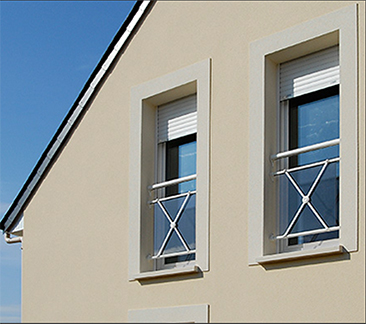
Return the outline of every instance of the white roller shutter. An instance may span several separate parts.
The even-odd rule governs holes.
[[[192,95],[160,106],[158,107],[157,118],[157,126],[158,142],[163,142],[178,138],[187,135],[192,134],[197,132],[197,112],[196,95]]]
[[[339,74],[339,46],[336,46],[287,62],[280,64],[280,99],[282,100],[298,96],[338,84],[340,79]]]

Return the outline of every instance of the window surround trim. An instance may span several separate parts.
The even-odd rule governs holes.
[[[254,42],[250,46],[250,93],[249,132],[250,136],[249,153],[249,187],[255,189],[249,191],[248,206],[248,264],[253,265],[272,259],[279,260],[289,257],[290,253],[301,254],[301,252],[291,252],[279,254],[266,254],[266,238],[269,233],[265,233],[265,206],[264,202],[267,197],[271,179],[268,171],[271,167],[270,156],[275,153],[278,147],[273,143],[267,143],[266,133],[277,134],[277,123],[270,126],[266,118],[279,121],[278,110],[278,88],[268,86],[278,83],[278,64],[331,46],[339,44],[340,48],[340,148],[340,217],[341,227],[339,245],[348,252],[357,251],[358,247],[357,237],[358,233],[357,225],[358,197],[358,170],[357,143],[358,125],[357,121],[358,107],[358,89],[357,68],[358,64],[357,47],[357,3],[305,22]],[[338,247],[329,249],[338,251]],[[275,202],[270,200],[270,205]]]
[[[210,308],[208,304],[201,304],[199,305],[192,305],[178,306],[157,308],[135,309],[128,310],[128,322],[133,323],[165,323],[172,323],[177,322],[184,323],[184,322],[188,323],[192,322],[199,323],[209,323],[209,310]]]
[[[146,277],[160,276],[179,273],[179,269],[186,271],[184,267],[161,271],[153,269],[153,262],[142,255],[152,247],[152,233],[144,233],[144,229],[152,226],[147,213],[152,213],[147,208],[147,200],[148,186],[154,183],[156,176],[155,165],[150,161],[156,161],[157,155],[156,148],[155,119],[157,106],[193,94],[197,93],[197,146],[196,221],[196,256],[195,267],[193,271],[209,271],[209,197],[210,115],[211,59],[207,59],[136,86],[131,89],[130,136],[129,213],[129,268],[128,275],[130,280],[142,279],[146,273]]]

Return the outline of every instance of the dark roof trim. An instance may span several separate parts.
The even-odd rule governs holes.
[[[23,211],[27,205],[49,166],[65,142],[70,132],[86,106],[94,91],[100,83],[109,68],[125,43],[130,36],[149,6],[154,1],[137,1],[131,10],[128,16],[113,39],[102,57],[88,79],[74,103],[60,125],[35,166],[2,219],[0,223],[0,229],[4,232],[10,232],[14,229],[21,218]]]

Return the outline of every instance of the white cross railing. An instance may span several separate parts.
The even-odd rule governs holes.
[[[169,222],[170,227],[157,253],[150,258],[153,259],[166,258],[170,257],[186,255],[195,253],[197,251],[194,249],[190,249],[190,248],[183,236],[179,230],[178,226],[178,222],[182,215],[192,195],[196,194],[196,191],[188,191],[188,192],[161,198],[156,198],[148,203],[151,204],[155,204],[159,207],[163,214]],[[148,187],[150,191],[159,189],[189,181],[196,179],[196,174],[188,176],[179,178],[167,181],[154,184]],[[169,240],[174,232],[176,233],[183,246],[185,251],[176,252],[172,253],[167,253],[163,254]],[[177,213],[173,218],[161,202],[176,199],[181,197],[185,197]]]
[[[292,168],[285,169],[272,173],[273,176],[285,175],[302,199],[302,201],[293,218],[285,230],[281,235],[274,236],[270,237],[275,240],[287,239],[289,238],[323,233],[336,231],[340,229],[340,226],[335,226],[329,227],[325,221],[315,208],[311,202],[311,196],[329,164],[340,161],[339,157],[329,159]],[[303,210],[307,205],[319,221],[322,226],[322,228],[311,230],[294,233],[290,233]],[[310,188],[306,194],[304,193],[291,175],[292,172],[312,168],[318,166],[322,166],[322,167]],[[276,154],[271,156],[271,160],[273,161],[277,159],[285,158],[312,151],[340,144],[340,139],[333,140],[293,150]]]
[[[339,138],[338,139],[334,139],[332,140],[319,143],[303,147],[283,152],[278,152],[280,153],[275,154],[270,157],[272,161],[282,158],[290,157],[296,155],[316,150],[333,146],[337,145],[341,142]]]

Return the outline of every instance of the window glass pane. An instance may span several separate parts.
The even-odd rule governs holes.
[[[339,225],[339,213],[338,209],[339,193],[339,162],[334,162],[327,165],[321,177],[317,183],[316,180],[324,164],[314,167],[289,172],[291,179],[285,175],[280,175],[280,214],[279,227],[280,235],[288,231],[289,235],[314,230],[325,229],[322,222],[331,227]],[[295,149],[339,138],[339,91],[337,86],[290,100],[288,145],[289,149]],[[292,156],[289,160],[288,168],[307,165],[311,163],[323,161],[334,158],[339,157],[339,145],[338,145]],[[339,236],[339,231],[327,233],[301,236],[288,239],[288,245],[293,245],[335,238]]]
[[[297,147],[302,147],[334,139],[339,138],[339,95],[335,95],[330,97],[304,104],[298,106],[298,140]]]
[[[189,143],[185,144],[179,146],[179,164],[178,177],[182,177],[194,174],[196,174],[196,141],[194,141]],[[179,184],[179,190],[178,188],[179,193],[187,192],[188,191],[192,191],[196,189],[196,179],[191,181]]]
[[[290,109],[289,149],[294,149],[311,145],[339,138],[339,95],[337,94],[309,102],[309,99],[302,104],[301,99],[295,99],[295,103]],[[299,155],[290,159],[290,166],[303,165],[339,156],[339,146],[334,146],[323,149],[305,153]]]
[[[332,163],[328,165],[319,183],[315,189],[311,197],[312,203],[329,227],[335,226],[339,226],[339,212],[338,208],[339,204],[339,179],[338,175],[339,163]]]
[[[195,219],[196,195],[194,194],[190,196],[190,197],[183,213],[178,223],[178,229],[179,231],[182,235],[190,250],[196,249],[195,248],[195,235],[196,231],[195,226]]]
[[[289,159],[291,160],[291,167],[297,166],[300,165],[306,165],[314,162],[325,161],[323,160],[339,157],[339,146],[337,145],[313,151],[300,154],[297,157]]]
[[[170,180],[196,174],[196,136],[195,134],[167,142],[166,176],[166,180]],[[196,188],[196,180],[191,181],[172,186],[166,188],[166,195],[168,196],[179,193],[183,193],[189,191],[194,191]]]
[[[339,138],[339,96],[337,95],[303,105],[300,105],[298,109],[298,148]],[[299,165],[307,164],[316,161],[320,161],[325,159],[339,156],[339,146],[334,146],[328,148],[299,155],[298,160]]]
[[[157,255],[163,243],[165,238],[167,235],[170,228],[170,223],[168,219],[166,217],[158,204],[155,204],[154,207],[154,255]]]
[[[155,229],[154,236],[154,255],[158,253],[164,241],[166,242],[162,255],[187,251],[185,244],[190,251],[195,249],[195,212],[196,198],[195,194],[190,194],[182,213],[175,225],[175,229],[171,230],[171,225],[185,201],[187,196],[169,198],[174,195],[185,193],[189,191],[195,191],[196,187],[196,179],[173,186],[166,187],[164,196],[170,199],[161,201],[161,202],[170,219],[166,216],[158,205],[155,205],[154,218]],[[193,134],[170,141],[166,143],[166,180],[170,180],[196,174],[196,134]],[[195,260],[195,253],[187,255],[177,256],[164,259],[165,264],[191,260]]]

